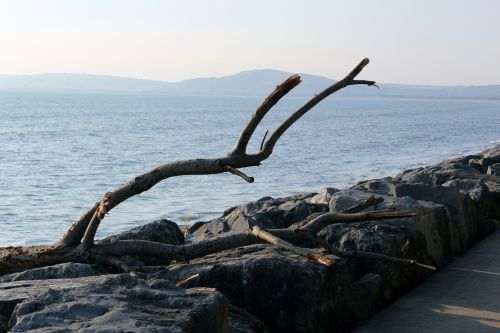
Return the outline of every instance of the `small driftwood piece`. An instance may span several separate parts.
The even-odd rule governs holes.
[[[331,259],[325,257],[310,249],[299,247],[292,244],[284,240],[279,238],[268,232],[262,229],[258,226],[251,227],[251,233],[258,238],[278,247],[312,260],[314,260],[326,266],[331,266],[333,263]]]

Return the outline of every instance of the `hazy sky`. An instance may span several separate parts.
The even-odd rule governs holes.
[[[0,0],[0,74],[30,74],[59,72],[104,74],[174,81],[203,76],[222,76],[249,69],[270,68],[296,72],[305,72],[339,78],[364,56],[369,57],[372,61],[361,77],[384,82],[423,84],[500,84],[500,0],[436,0],[296,1],[290,0],[244,1],[230,0],[226,1],[82,0]]]

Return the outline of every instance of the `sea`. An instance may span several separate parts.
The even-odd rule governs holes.
[[[56,241],[76,218],[109,191],[118,187],[144,172],[162,164],[185,159],[222,157],[232,150],[244,126],[264,98],[239,96],[178,96],[154,94],[11,92],[0,92],[0,246],[42,244]],[[279,197],[305,192],[317,192],[324,187],[346,188],[363,180],[395,175],[407,169],[434,164],[451,157],[475,153],[500,144],[500,100],[424,99],[394,98],[363,98],[331,96],[309,112],[289,129],[277,144],[272,155],[258,167],[243,169],[245,173],[256,178],[252,185],[231,174],[174,177],[160,183],[147,192],[132,198],[112,210],[103,221],[97,237],[104,237],[158,219],[168,219],[183,225],[220,216],[227,208],[266,196]],[[306,102],[307,98],[291,97],[284,99],[270,111],[255,133],[249,147],[249,152],[257,152],[266,130],[272,131],[292,112]]]

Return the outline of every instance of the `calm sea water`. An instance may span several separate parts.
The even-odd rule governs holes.
[[[227,154],[233,147],[243,126],[262,99],[254,97],[212,97],[129,94],[9,93],[3,92],[0,96],[0,246],[51,242],[59,238],[71,222],[105,193],[127,182],[135,176],[157,165],[181,159],[218,157]],[[257,179],[251,185],[230,174],[179,177],[166,180],[147,192],[131,199],[113,210],[102,223],[98,236],[106,236],[155,219],[166,218],[182,223],[209,219],[217,216],[228,207],[265,196],[285,196],[304,191],[317,191],[324,186],[345,187],[364,179],[394,175],[405,169],[435,163],[452,156],[477,152],[500,143],[500,101],[397,99],[359,99],[334,96],[323,102],[292,127],[278,143],[272,156],[258,168],[249,168],[243,171]],[[306,101],[300,98],[289,98],[278,105],[268,115],[251,142],[251,150],[257,150],[265,130],[271,130],[292,111]]]

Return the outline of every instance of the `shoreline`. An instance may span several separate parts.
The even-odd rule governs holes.
[[[216,253],[184,263],[154,263],[145,258],[127,258],[147,265],[160,264],[158,271],[138,275],[120,274],[103,274],[102,268],[94,265],[71,263],[35,269],[0,277],[0,332],[10,329],[14,330],[43,329],[54,331],[65,329],[77,329],[125,331],[135,326],[138,330],[218,331],[249,332],[278,331],[301,332],[348,332],[399,298],[428,277],[430,273],[417,267],[365,259],[331,257],[335,265],[329,267],[266,244],[257,244]],[[265,197],[253,202],[229,208],[218,219],[180,226],[166,219],[143,225],[113,237],[117,239],[153,239],[170,244],[187,244],[208,240],[217,235],[245,230],[256,225],[265,228],[287,228],[315,213],[342,210],[365,200],[372,195],[384,198],[383,202],[367,210],[394,208],[403,209],[414,208],[420,212],[417,216],[394,220],[336,224],[328,226],[317,235],[338,249],[373,252],[417,261],[442,268],[500,226],[500,145],[481,153],[447,160],[435,165],[405,171],[396,176],[364,181],[346,189],[323,188],[318,194],[303,194],[282,198]]]

